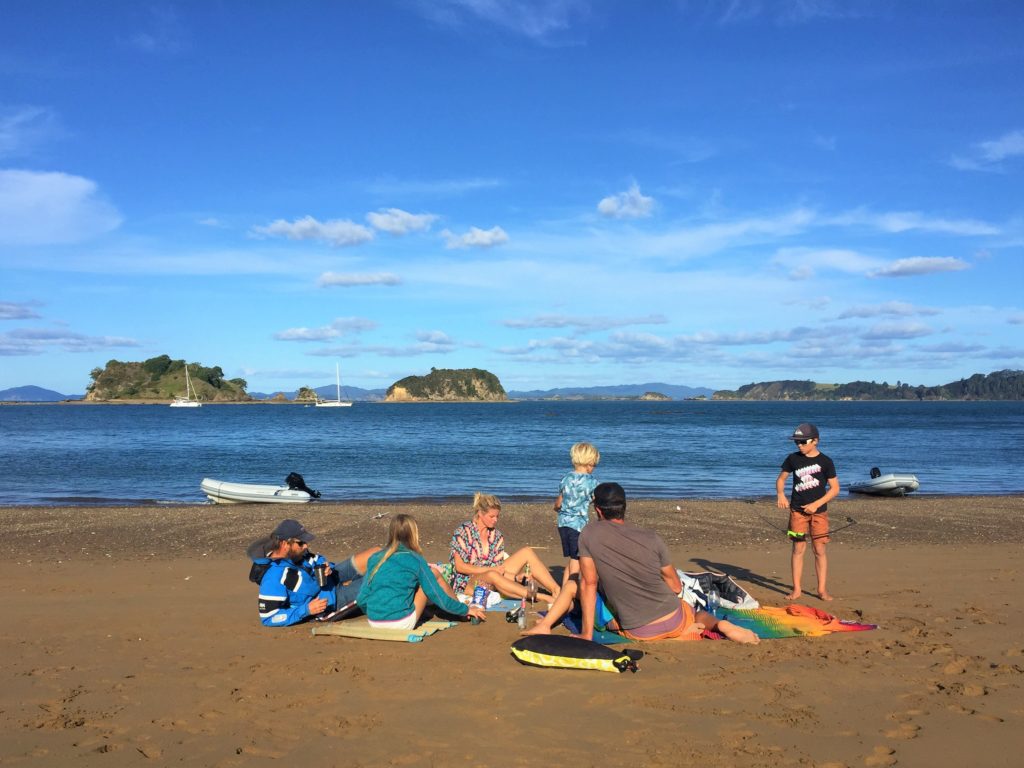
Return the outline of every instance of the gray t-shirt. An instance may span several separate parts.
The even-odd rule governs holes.
[[[626,629],[641,627],[663,617],[679,607],[680,601],[663,580],[660,570],[670,562],[666,545],[657,533],[624,523],[600,520],[586,525],[579,537],[579,555],[594,560],[601,588],[621,626]]]

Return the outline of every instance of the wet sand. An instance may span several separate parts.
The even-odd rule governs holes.
[[[519,665],[508,652],[518,631],[497,612],[482,626],[461,625],[414,645],[311,635],[308,626],[270,630],[259,625],[244,548],[286,516],[296,516],[318,535],[315,549],[336,558],[383,539],[390,512],[415,513],[428,558],[446,559],[449,534],[469,513],[465,504],[320,504],[304,506],[174,506],[115,508],[1,508],[5,621],[0,632],[0,728],[2,765],[235,765],[294,764],[363,766],[688,765],[767,766],[1016,766],[1024,745],[1024,611],[1021,605],[1024,531],[1024,497],[843,498],[831,506],[834,528],[851,516],[857,524],[837,534],[829,549],[831,604],[807,595],[800,601],[847,618],[880,624],[879,630],[809,639],[768,640],[753,648],[721,641],[646,644],[638,675],[537,669]],[[780,605],[789,587],[789,544],[768,522],[783,526],[786,518],[765,499],[745,501],[638,501],[630,503],[630,520],[659,530],[681,569],[715,568],[730,573],[765,605]],[[548,504],[506,504],[500,525],[511,547],[536,545],[547,563],[562,561]],[[813,592],[813,567],[808,554],[804,587]]]

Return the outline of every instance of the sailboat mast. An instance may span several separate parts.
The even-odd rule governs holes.
[[[336,362],[336,398],[339,403],[341,402],[340,391],[340,365]]]

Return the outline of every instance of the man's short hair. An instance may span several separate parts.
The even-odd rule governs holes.
[[[602,515],[607,519],[623,519],[626,511],[626,497],[624,489],[616,482],[604,482],[595,487],[593,500],[594,506],[601,511]]]

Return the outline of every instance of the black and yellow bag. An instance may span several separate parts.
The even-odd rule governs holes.
[[[522,638],[512,644],[511,653],[517,660],[526,665],[542,667],[604,671],[611,672],[638,671],[637,661],[644,655],[642,651],[630,650],[619,650],[591,641],[564,635],[535,635]]]

